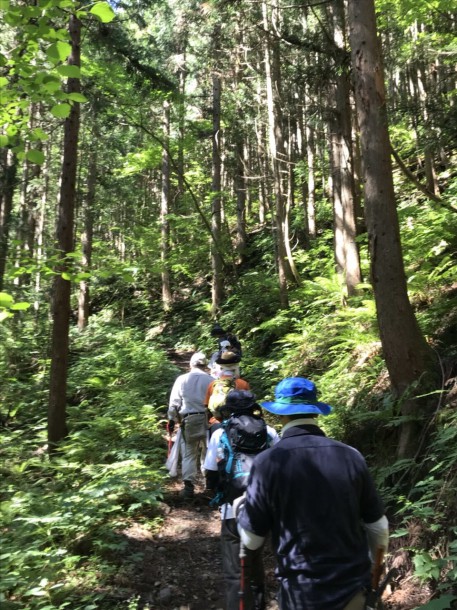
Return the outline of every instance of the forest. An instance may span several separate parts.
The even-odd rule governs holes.
[[[86,2],[79,0],[0,0],[0,310],[1,558],[0,603],[3,610],[150,610],[168,606],[148,601],[134,583],[142,552],[128,554],[122,532],[139,525],[154,536],[166,520],[161,510],[169,481],[166,469],[166,414],[171,386],[193,351],[214,352],[211,330],[215,320],[238,336],[243,346],[242,372],[259,399],[271,399],[276,383],[288,376],[304,376],[316,382],[320,398],[335,408],[323,424],[326,434],[355,447],[365,456],[387,508],[392,538],[385,568],[396,567],[399,588],[422,592],[419,598],[384,606],[398,610],[447,610],[457,605],[457,15],[452,0],[121,0]]]

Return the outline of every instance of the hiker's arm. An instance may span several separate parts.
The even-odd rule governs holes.
[[[259,536],[242,528],[238,525],[238,529],[240,536],[241,541],[244,546],[250,550],[257,550],[263,545],[265,541],[265,537]]]
[[[389,540],[389,529],[388,520],[384,514],[380,519],[372,523],[362,523],[366,531],[371,560],[374,561],[376,556],[377,548],[383,548],[385,553],[387,552]]]
[[[263,544],[266,537],[272,526],[272,517],[271,510],[272,504],[270,495],[268,492],[268,483],[270,479],[269,472],[259,472],[258,462],[254,462],[250,475],[247,488],[244,499],[239,501],[238,505],[235,507],[239,532],[241,540],[246,547],[252,550],[259,548]]]
[[[384,507],[382,500],[376,488],[372,477],[366,465],[365,460],[361,458],[363,462],[363,490],[361,497],[360,511],[362,522],[367,534],[367,538],[371,560],[375,562],[378,549],[383,548],[385,552],[387,551],[389,535],[389,529]]]
[[[207,409],[208,408],[209,400],[212,392],[213,386],[213,382],[211,382],[208,386],[206,392],[204,403],[204,405]]]
[[[244,529],[238,524],[238,530],[240,537],[242,545],[251,550],[256,550],[260,548],[264,543],[265,537],[254,534],[254,533]],[[245,494],[242,496],[235,499],[233,503],[233,511],[236,519],[238,520],[239,513],[243,510],[245,503]]]
[[[179,415],[179,410],[182,405],[182,400],[181,383],[179,377],[175,382],[172,388],[169,401],[169,406],[167,416],[169,420],[179,421],[178,413]]]

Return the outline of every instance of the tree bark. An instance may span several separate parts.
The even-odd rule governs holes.
[[[97,142],[98,136],[96,127],[94,127],[93,134],[92,148],[90,152],[87,185],[87,193],[86,200],[83,207],[83,222],[84,228],[81,237],[82,259],[82,269],[90,273],[92,256],[93,232],[94,205],[96,192],[98,165],[98,157]],[[87,327],[89,321],[90,301],[90,288],[88,279],[80,280],[78,300],[78,329],[81,331]]]
[[[221,79],[217,74],[213,74],[213,123],[212,146],[212,212],[211,227],[213,236],[217,243],[220,243],[221,231],[221,160],[220,149],[221,127],[220,119],[221,105]],[[211,250],[212,272],[212,312],[213,316],[217,316],[220,311],[223,299],[223,281],[222,274],[223,264],[218,250],[213,244]],[[218,44],[218,36],[216,36],[216,44]]]
[[[332,95],[335,101],[333,117],[331,124],[332,167],[334,208],[335,259],[337,271],[344,279],[348,296],[356,294],[358,285],[362,280],[359,254],[356,239],[355,196],[355,188],[353,166],[352,135],[352,126],[350,100],[350,81],[347,67],[343,64],[336,67],[337,73]],[[337,2],[332,4],[330,8],[333,25],[334,39],[337,46],[343,53],[346,49],[346,27],[343,3]]]
[[[266,34],[265,41],[265,69],[269,131],[269,145],[274,187],[275,207],[275,228],[277,255],[277,263],[281,309],[289,307],[288,288],[288,282],[295,279],[285,242],[287,231],[286,225],[287,219],[287,212],[282,174],[283,170],[287,176],[285,147],[284,146],[281,95],[280,67],[278,41],[275,36],[271,36],[270,29],[274,26],[270,26],[269,8],[266,2],[262,2],[263,23]],[[278,9],[274,6],[272,10],[275,15]]]
[[[360,131],[366,215],[371,259],[371,272],[377,311],[377,316],[385,360],[394,392],[399,398],[421,386],[419,393],[431,382],[429,373],[436,373],[432,353],[420,330],[408,297],[406,280],[403,262],[393,182],[381,51],[377,37],[375,10],[373,0],[349,0],[348,7],[352,65],[354,75],[358,122]],[[402,405],[402,415],[415,417],[404,421],[401,427],[398,452],[401,457],[413,456],[416,450],[417,436],[423,428],[425,415],[418,401],[406,398]]]
[[[17,156],[9,149],[2,150],[1,169],[0,209],[0,290],[2,290],[4,285],[4,278],[8,254],[9,240],[9,233],[13,203],[14,192],[17,185]]]
[[[59,260],[56,269],[57,273],[54,281],[52,310],[53,324],[52,331],[50,381],[48,412],[48,443],[51,454],[57,444],[67,435],[66,416],[66,402],[70,314],[71,282],[62,275],[69,272],[69,263],[67,255],[74,250],[73,240],[78,143],[80,119],[80,104],[74,101],[69,115],[64,124],[64,143],[57,225],[57,239]],[[69,24],[71,51],[68,61],[70,65],[80,66],[81,23],[75,15],[71,15]],[[69,78],[67,84],[68,93],[80,93],[80,80],[76,78]]]
[[[162,181],[161,204],[161,211],[160,215],[161,221],[161,259],[162,269],[161,273],[162,287],[162,306],[165,311],[169,311],[172,304],[172,296],[170,274],[169,263],[170,241],[170,225],[169,221],[170,195],[170,170],[169,147],[170,123],[170,105],[167,99],[163,105],[163,122],[164,140],[167,146],[162,149]]]

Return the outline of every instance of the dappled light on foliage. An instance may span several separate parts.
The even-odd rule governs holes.
[[[33,3],[0,1],[0,93],[0,399],[1,551],[0,606],[5,610],[152,610],[163,608],[218,610],[224,605],[217,512],[211,509],[200,480],[196,503],[186,506],[164,467],[168,449],[165,428],[170,387],[198,349],[209,357],[218,347],[211,330],[215,321],[241,339],[241,372],[260,401],[271,399],[276,384],[286,376],[304,376],[315,381],[321,399],[335,408],[321,425],[328,435],[356,447],[364,455],[384,498],[392,536],[385,567],[396,571],[382,598],[386,610],[448,610],[457,604],[457,184],[455,72],[455,17],[449,0],[378,0],[375,8],[385,71],[371,70],[376,91],[387,122],[370,132],[355,110],[370,112],[369,91],[354,84],[367,56],[354,51],[346,37],[364,17],[333,3],[239,2],[94,2],[89,7],[75,0]],[[391,148],[372,163],[362,140],[377,144],[383,127]],[[74,63],[68,20],[81,26],[81,66]],[[277,610],[273,554],[267,551],[269,610]],[[64,135],[78,114],[81,121],[68,151]],[[402,339],[407,309],[415,340]],[[392,265],[391,248],[377,247],[387,235],[399,256]],[[55,325],[56,313],[65,317],[61,332]],[[60,391],[50,381],[57,366]],[[393,201],[387,202],[387,182],[393,186]],[[268,413],[267,422],[279,429],[278,419]],[[386,180],[379,180],[380,167],[387,168]],[[57,421],[60,438],[49,433]],[[70,162],[77,178],[65,173]]]

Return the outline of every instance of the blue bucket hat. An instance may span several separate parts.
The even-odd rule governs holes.
[[[325,403],[317,401],[317,390],[315,384],[311,381],[305,378],[299,377],[291,377],[283,380],[275,387],[275,400],[271,402],[262,402],[261,405],[270,412],[279,415],[312,414],[328,415],[331,411],[332,407]]]

